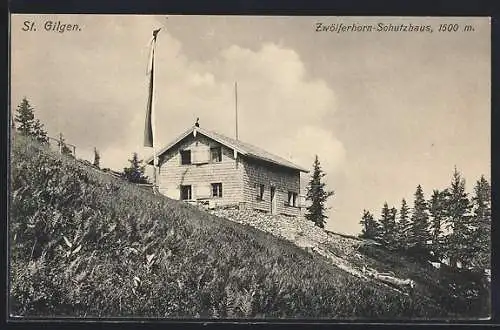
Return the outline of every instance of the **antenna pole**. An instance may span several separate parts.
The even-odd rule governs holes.
[[[235,82],[235,130],[236,140],[238,140],[238,104],[237,87],[237,82]]]

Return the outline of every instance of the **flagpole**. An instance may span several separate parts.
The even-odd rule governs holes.
[[[151,104],[152,108],[151,115],[152,123],[153,149],[153,167],[154,171],[153,176],[153,191],[156,195],[158,192],[157,174],[158,160],[156,153],[156,125],[155,127],[156,119],[155,103],[156,97],[155,78],[154,71],[155,69],[154,54],[156,46],[156,35],[155,37],[153,48],[153,52],[152,73],[153,74],[152,81],[152,102]]]
[[[153,30],[153,38],[151,42],[151,52],[149,72],[150,75],[148,104],[147,108],[145,129],[144,144],[147,147],[152,147],[153,155],[153,191],[155,194],[159,193],[158,184],[157,172],[158,164],[158,160],[156,152],[156,111],[154,110],[155,106],[156,91],[155,84],[155,60],[154,62],[157,35],[161,29]]]

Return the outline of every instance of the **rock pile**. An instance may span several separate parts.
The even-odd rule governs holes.
[[[402,292],[395,287],[387,285],[387,276],[382,278],[374,275],[382,274],[375,270],[359,266],[364,264],[363,259],[365,258],[357,252],[359,245],[368,243],[360,239],[326,231],[316,226],[311,222],[302,217],[293,217],[281,215],[273,215],[259,211],[235,208],[215,208],[207,211],[212,214],[239,223],[251,226],[291,242],[309,252],[318,254],[324,257],[331,263],[337,267],[353,275],[365,280],[370,281],[376,280],[382,285],[384,285],[391,289]],[[390,275],[390,280],[395,283],[411,281],[413,288],[414,282],[409,279],[402,280]]]
[[[217,216],[226,218],[239,223],[252,226],[272,234],[290,241],[299,241],[302,245],[309,246],[314,246],[328,242],[330,238],[326,232],[312,223],[300,217],[293,217],[281,215],[273,215],[253,210],[240,210],[234,208],[230,209],[220,208],[208,211]]]
[[[273,215],[253,210],[242,210],[235,208],[218,208],[209,211],[211,214],[228,219],[232,221],[251,226],[276,236],[292,242],[298,246],[308,251],[322,255],[335,265],[340,268],[356,276],[365,278],[360,270],[359,270],[347,260],[356,257],[357,251],[360,241],[355,239],[329,233],[316,226],[311,222],[302,217],[292,217],[281,215]]]

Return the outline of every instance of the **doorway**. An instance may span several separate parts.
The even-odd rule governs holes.
[[[270,189],[271,201],[271,214],[275,214],[276,212],[276,191],[275,187],[271,187]]]

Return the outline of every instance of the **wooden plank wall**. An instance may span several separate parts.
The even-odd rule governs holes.
[[[192,134],[160,159],[159,186],[160,192],[174,199],[180,199],[180,185],[193,185],[192,195],[193,199],[206,196],[200,196],[201,191],[212,183],[222,183],[223,190],[223,194],[222,198],[214,198],[217,205],[221,205],[234,204],[242,201],[243,181],[243,167],[239,162],[235,162],[233,152],[231,149],[221,145],[217,142],[198,134],[195,139]],[[181,165],[180,150],[187,149],[192,150],[192,160],[194,150],[203,147],[208,148],[217,146],[222,146],[222,161],[217,163],[194,164],[188,165]],[[208,191],[211,193],[211,187]]]
[[[277,213],[296,216],[300,214],[300,208],[297,207],[285,206],[285,202],[288,202],[288,191],[299,193],[300,189],[300,172],[293,170],[265,164],[246,158],[244,162],[244,171],[243,175],[244,185],[243,192],[245,201],[248,207],[270,212],[271,208],[271,197],[270,186],[276,187],[276,199]],[[264,184],[264,193],[263,200],[258,200],[259,188],[260,184]]]

